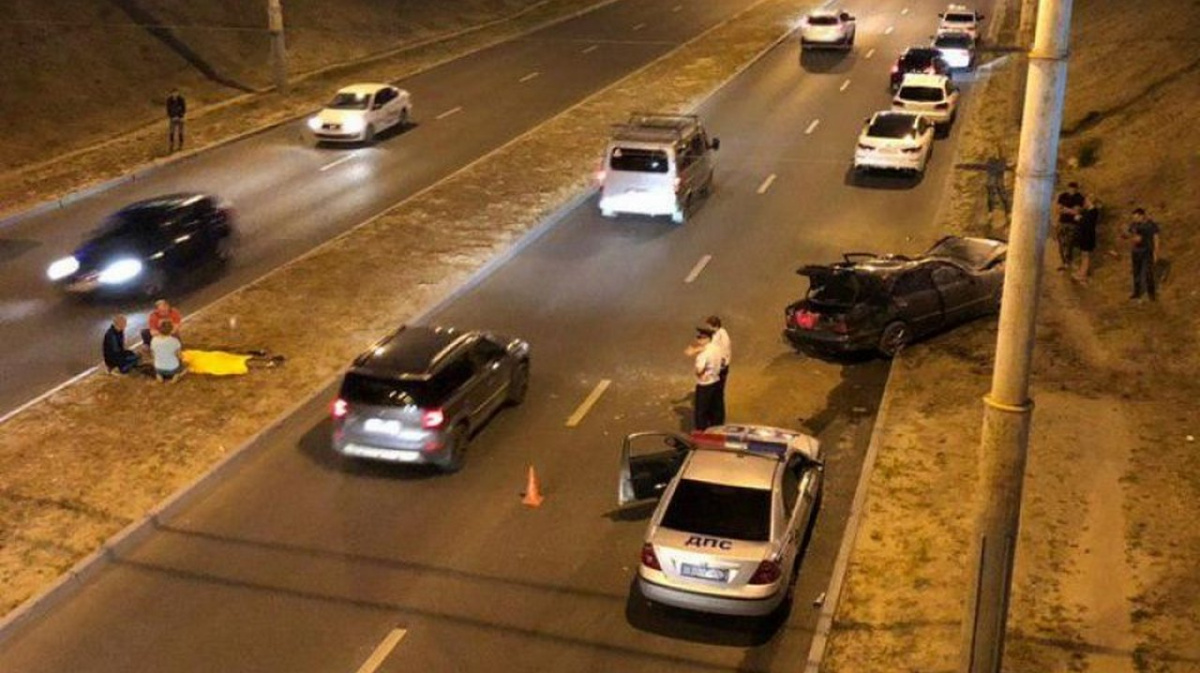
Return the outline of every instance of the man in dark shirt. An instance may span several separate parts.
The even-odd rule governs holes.
[[[1160,243],[1159,226],[1148,218],[1143,208],[1138,208],[1133,211],[1133,217],[1124,236],[1132,241],[1131,256],[1133,280],[1133,292],[1130,299],[1139,300],[1144,293],[1152,300],[1156,300],[1155,261],[1158,256]]]
[[[182,149],[184,141],[184,118],[186,114],[186,101],[177,89],[172,89],[166,101],[166,109],[169,122],[169,136],[170,152]]]
[[[139,362],[139,356],[134,352],[126,348],[124,333],[127,322],[126,316],[119,314],[113,317],[112,323],[104,335],[103,346],[103,356],[105,365],[111,374],[125,374],[132,370]]]
[[[1058,222],[1056,231],[1061,263],[1058,271],[1066,271],[1072,266],[1077,248],[1077,218],[1082,212],[1086,197],[1081,193],[1078,183],[1070,182],[1067,190],[1058,195],[1056,203],[1057,218]]]
[[[1086,284],[1090,275],[1091,257],[1097,245],[1097,228],[1100,217],[1101,203],[1097,200],[1088,196],[1077,220],[1077,242],[1080,255],[1079,266],[1075,278],[1080,282]]]

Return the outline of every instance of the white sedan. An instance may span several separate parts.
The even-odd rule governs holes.
[[[974,38],[978,39],[978,23],[985,19],[983,15],[961,4],[950,4],[945,12],[938,15],[940,19],[938,32],[961,32],[969,34]]]
[[[956,118],[957,106],[960,94],[956,86],[946,76],[925,74],[905,74],[897,93],[893,96],[893,110],[919,114],[943,128],[949,127]]]
[[[863,127],[857,142],[854,160],[854,171],[873,169],[901,171],[917,174],[923,173],[933,149],[934,135],[934,125],[918,113],[883,111],[874,114]]]
[[[954,31],[941,31],[933,38],[932,46],[940,51],[943,58],[952,69],[957,70],[974,68],[976,40],[970,33]]]
[[[308,120],[308,126],[317,142],[331,142],[372,143],[379,132],[395,126],[404,127],[410,123],[412,107],[410,94],[405,90],[387,84],[373,83],[363,83],[346,87],[338,91],[333,98],[319,113]]]
[[[803,18],[800,28],[800,39],[802,49],[820,48],[838,48],[848,50],[853,47],[856,31],[855,17],[844,11],[838,12],[830,10],[815,10]]]

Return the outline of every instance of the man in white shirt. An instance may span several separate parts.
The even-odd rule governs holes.
[[[694,358],[693,372],[695,377],[694,408],[694,419],[693,428],[701,431],[718,424],[716,419],[720,378],[719,374],[721,362],[720,354],[712,343],[713,330],[706,326],[697,327],[696,340],[692,346],[685,350],[685,354]]]
[[[713,329],[712,342],[721,359],[719,374],[717,411],[715,421],[715,425],[721,425],[725,423],[725,392],[732,352],[729,334],[723,326],[719,316],[711,315],[705,321],[705,325]]]

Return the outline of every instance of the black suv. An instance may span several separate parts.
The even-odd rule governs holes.
[[[461,470],[470,436],[500,407],[523,402],[529,382],[529,345],[523,341],[480,331],[464,332],[442,327],[404,326],[360,355],[343,378],[338,398],[333,402],[333,449],[346,456],[391,462],[432,464],[449,473]]]
[[[893,92],[898,91],[905,75],[911,73],[944,75],[950,77],[951,69],[939,50],[933,47],[910,47],[903,52],[892,67],[890,77],[890,85]]]
[[[161,196],[128,205],[110,216],[71,256],[57,260],[46,270],[50,279],[71,294],[107,294],[120,295],[139,294],[154,298],[159,297],[170,282],[177,282],[209,265],[229,261],[235,234],[233,212],[229,205],[216,196],[197,193],[180,193]]]

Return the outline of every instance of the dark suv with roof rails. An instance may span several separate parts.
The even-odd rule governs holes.
[[[481,331],[462,331],[442,327],[404,326],[357,357],[343,378],[338,397],[333,404],[332,447],[344,456],[397,463],[432,464],[449,473],[461,470],[470,438],[501,406],[521,404],[528,388],[530,347],[525,341]]]

